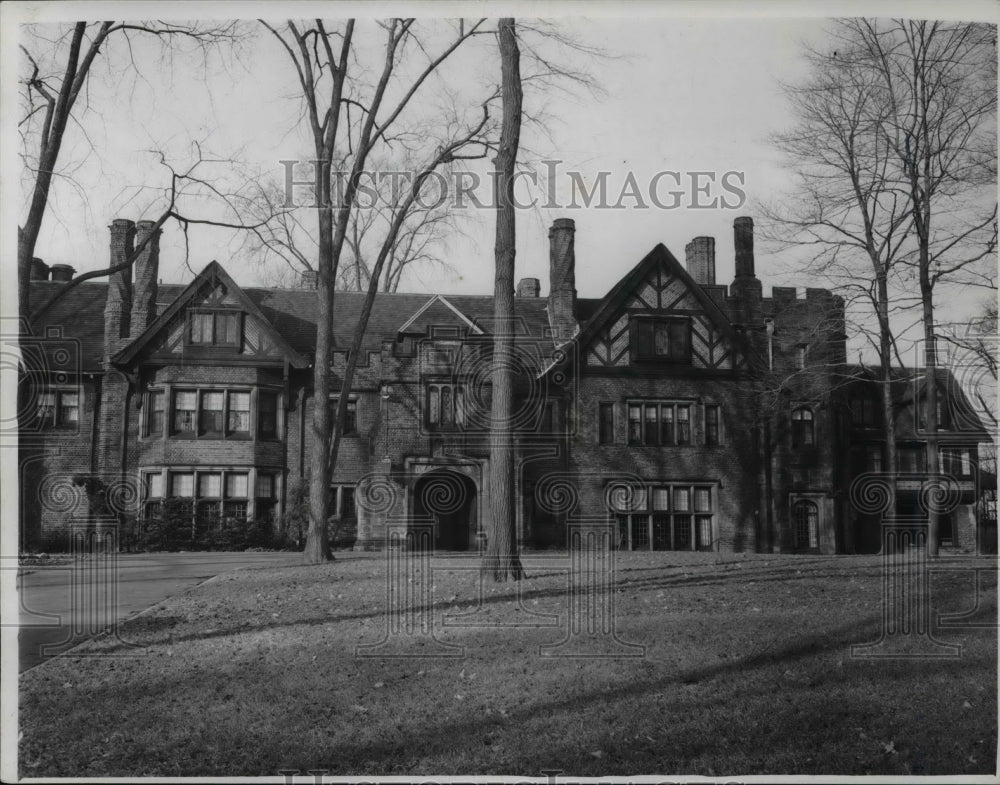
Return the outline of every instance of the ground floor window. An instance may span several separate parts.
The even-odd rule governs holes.
[[[819,546],[818,537],[819,517],[817,504],[808,500],[798,500],[793,507],[793,520],[795,531],[796,548],[800,550],[818,550]]]
[[[160,521],[166,510],[173,516],[189,514],[192,537],[216,530],[223,526],[245,526],[252,517],[273,520],[276,511],[278,495],[278,474],[272,471],[256,470],[251,485],[251,471],[247,469],[204,469],[186,468],[142,472],[143,499],[141,516],[148,522]]]
[[[716,490],[711,485],[657,484],[642,488],[622,489],[610,499],[617,523],[619,548],[627,550],[711,550],[713,546],[713,530]]]

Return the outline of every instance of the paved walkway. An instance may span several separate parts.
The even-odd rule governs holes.
[[[20,594],[19,669],[23,671],[84,641],[111,625],[219,574],[236,570],[299,564],[301,557],[299,553],[269,552],[227,553],[202,553],[117,554],[111,562],[89,559],[59,566],[27,567],[18,582]]]

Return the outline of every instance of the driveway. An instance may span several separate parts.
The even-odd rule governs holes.
[[[111,625],[222,573],[237,570],[300,564],[301,553],[196,553],[117,554],[109,562],[91,558],[60,566],[28,567],[18,581],[20,593],[19,670],[24,671],[75,646]]]

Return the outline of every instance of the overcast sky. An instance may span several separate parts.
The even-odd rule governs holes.
[[[691,209],[689,196],[677,209],[637,208],[631,199],[620,210],[569,209],[521,211],[518,226],[517,277],[538,277],[547,293],[547,227],[555,217],[572,217],[577,225],[577,287],[581,296],[601,296],[659,241],[683,261],[684,245],[697,234],[716,237],[718,281],[728,283],[733,273],[732,221],[737,215],[757,215],[757,203],[778,199],[790,181],[767,137],[790,123],[779,80],[793,81],[802,74],[801,44],[823,39],[824,18],[790,18],[802,10],[793,4],[736,6],[719,3],[616,6],[553,4],[539,6],[560,15],[574,9],[589,18],[567,17],[561,21],[564,31],[610,55],[588,64],[602,87],[601,95],[552,93],[545,101],[551,140],[529,130],[522,141],[537,156],[556,156],[591,184],[601,170],[610,171],[609,192],[616,197],[629,171],[644,188],[658,171],[696,172],[737,173],[748,202],[738,209]],[[241,158],[250,169],[280,177],[280,160],[300,157],[309,146],[298,122],[294,70],[271,36],[260,35],[249,55],[223,69],[215,62],[207,82],[197,64],[160,61],[158,47],[137,48],[138,74],[114,61],[94,69],[92,111],[72,133],[62,160],[72,166],[73,181],[58,182],[36,253],[48,263],[71,263],[79,271],[106,266],[110,219],[156,217],[146,185],[163,186],[164,174],[150,150],[170,150],[182,160],[193,138],[220,156]],[[448,245],[449,274],[436,271],[408,280],[403,288],[413,291],[488,293],[492,287],[492,214],[481,210],[462,223],[466,233]],[[194,229],[189,236],[191,265],[196,271],[215,258],[243,285],[260,284],[261,270],[237,255],[239,240],[226,231]],[[186,282],[193,274],[184,267],[183,238],[175,225],[168,226],[162,242],[161,277],[167,282]],[[756,265],[767,294],[772,284],[806,286],[815,282],[783,274],[760,248]],[[189,16],[225,13],[260,14],[263,7],[228,3],[224,8],[193,3],[183,5]],[[6,163],[18,144],[7,113],[4,137]],[[150,14],[138,4],[116,4],[115,17],[132,7],[136,19]],[[83,5],[63,4],[53,12],[68,16],[82,15]],[[4,74],[6,107],[11,105],[12,69]],[[601,15],[628,9],[644,18],[611,18]],[[858,13],[860,7],[825,8],[828,13]],[[9,209],[5,215],[9,251],[13,249]],[[725,195],[716,179],[707,198]],[[13,272],[13,253],[5,254],[5,271]],[[768,18],[734,17],[735,13],[769,14]],[[8,65],[13,46],[4,46]],[[301,8],[304,17],[317,11]]]

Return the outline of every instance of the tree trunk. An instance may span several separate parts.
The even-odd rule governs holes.
[[[888,495],[887,506],[883,514],[883,520],[892,520],[895,516],[897,491],[896,474],[898,470],[898,454],[895,431],[895,413],[892,388],[892,338],[888,312],[889,301],[886,272],[881,269],[877,276],[877,315],[879,326],[880,389],[881,393],[883,436],[886,446],[884,473],[888,482]],[[878,536],[881,543],[881,530]]]
[[[499,23],[499,40],[501,59],[503,116],[498,154],[495,160],[497,175],[495,180],[497,217],[495,243],[494,335],[490,445],[491,524],[483,568],[495,581],[520,580],[523,574],[517,550],[514,487],[515,457],[511,418],[513,402],[513,383],[511,364],[513,346],[515,245],[516,233],[513,194],[515,168],[520,132],[522,96],[519,68],[519,55],[513,18],[502,18]]]
[[[934,325],[933,302],[933,290],[930,278],[927,246],[921,237],[920,258],[920,285],[922,301],[922,313],[925,347],[924,396],[925,411],[924,416],[927,448],[926,465],[927,476],[931,482],[936,482],[940,471],[937,431],[938,427],[938,417],[937,406],[938,396],[936,370],[937,364],[936,339]],[[931,557],[937,557],[939,550],[939,512],[932,502],[926,511],[928,524],[927,545],[927,554]],[[914,405],[915,413],[919,416],[919,401],[915,395]],[[933,499],[935,494],[923,494],[924,498]]]
[[[18,230],[18,297],[19,317],[28,321],[30,308],[29,295],[30,263],[34,253],[48,201],[51,182],[72,107],[75,102],[74,83],[77,78],[81,48],[87,23],[79,21],[75,26],[58,96],[54,97],[49,104],[47,117],[50,122],[47,133],[43,135],[40,146],[37,173],[32,191],[30,207],[23,226]],[[89,68],[90,59],[85,59],[85,70]]]
[[[317,315],[316,349],[314,367],[314,403],[312,445],[312,462],[309,478],[309,523],[302,563],[317,564],[330,560],[326,523],[329,514],[330,468],[327,456],[330,434],[330,422],[328,404],[330,393],[330,364],[333,330],[335,272],[333,262],[333,219],[330,183],[326,166],[318,163],[316,169],[316,189],[318,205]]]

